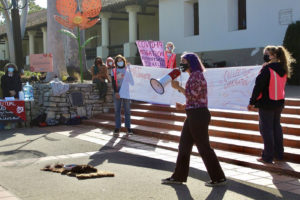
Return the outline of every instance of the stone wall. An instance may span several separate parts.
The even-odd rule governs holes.
[[[108,91],[105,100],[99,100],[99,93],[95,85],[90,83],[77,84],[69,84],[69,91],[64,94],[57,96],[53,95],[50,84],[42,84],[38,83],[32,85],[34,89],[34,101],[30,103],[31,102],[26,102],[26,111],[28,121],[35,118],[39,115],[43,113],[47,113],[47,119],[59,119],[61,115],[68,119],[77,116],[85,117],[90,118],[94,115],[110,111],[109,109],[113,108],[112,87],[110,83],[108,83]],[[70,95],[74,92],[78,92],[82,93],[83,105],[81,106],[76,106],[72,105]]]

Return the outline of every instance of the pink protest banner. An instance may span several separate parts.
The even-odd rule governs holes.
[[[30,57],[30,71],[35,72],[53,72],[53,59],[52,54],[31,54]]]
[[[138,47],[141,58],[143,65],[144,66],[148,66],[161,68],[165,68],[164,51],[164,47],[163,42],[159,41],[145,41],[139,40],[141,41],[136,41],[137,47]]]

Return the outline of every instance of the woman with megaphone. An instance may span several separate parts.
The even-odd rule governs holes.
[[[185,95],[186,99],[186,105],[176,103],[176,109],[182,110],[185,109],[187,114],[181,134],[179,146],[179,151],[176,163],[176,167],[173,175],[169,178],[161,180],[163,184],[181,184],[187,180],[189,170],[190,156],[193,145],[195,144],[201,156],[211,180],[205,183],[206,186],[212,187],[226,184],[226,178],[215,153],[210,145],[208,131],[208,127],[210,122],[211,116],[207,106],[208,103],[207,98],[207,83],[203,74],[205,69],[199,57],[194,53],[184,53],[181,57],[181,70],[188,73],[190,75],[185,87],[186,88],[181,87],[178,81],[172,81],[172,87]]]

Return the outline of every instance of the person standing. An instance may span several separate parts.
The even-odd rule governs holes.
[[[103,63],[102,59],[100,57],[96,57],[94,63],[94,67],[93,65],[91,69],[92,79],[93,83],[95,83],[99,91],[99,95],[100,99],[105,99],[107,92],[107,85],[106,81],[111,82],[110,77],[109,77],[107,68]]]
[[[259,74],[256,78],[255,84],[250,101],[248,106],[248,110],[255,110],[255,107],[259,108],[259,129],[264,143],[264,147],[261,158],[256,159],[264,163],[273,163],[274,158],[282,161],[284,152],[282,127],[280,123],[281,113],[284,107],[285,91],[285,87],[287,79],[291,74],[290,65],[294,60],[286,49],[282,46],[266,46],[264,50],[264,58],[265,62]]]
[[[164,53],[165,63],[166,68],[170,68],[172,69],[176,68],[176,54],[174,52],[175,47],[173,43],[172,42],[168,42],[166,45],[166,49]]]
[[[112,71],[112,82],[113,86],[114,94],[113,93],[114,98],[115,122],[115,127],[114,134],[117,135],[119,134],[121,126],[121,109],[123,103],[123,105],[125,118],[125,126],[127,129],[127,133],[128,135],[132,135],[133,133],[131,129],[131,122],[130,103],[130,99],[128,99],[120,98],[120,96],[119,92],[126,72],[127,61],[126,60],[122,55],[119,55],[115,57],[115,62],[116,66]]]
[[[20,98],[19,97],[19,93],[22,89],[22,84],[19,72],[18,73],[18,69],[16,65],[12,63],[7,63],[4,68],[4,70],[5,74],[1,77],[1,88],[2,90],[3,98],[8,97],[13,97],[16,99]],[[4,128],[5,129],[10,129],[15,127],[16,123],[6,123],[6,125],[2,124],[0,126]]]
[[[108,57],[106,60],[106,65],[108,69],[108,73],[111,77],[112,71],[112,69],[115,68],[115,63],[113,58],[112,57]]]
[[[5,65],[4,69],[5,75],[4,74],[1,78],[1,86],[3,97],[3,98],[8,97],[13,97],[17,99],[19,98],[19,91],[23,90],[22,89],[22,85],[20,75],[18,72],[18,69],[16,65],[12,63],[9,63]]]
[[[181,63],[180,65],[183,72],[187,72],[190,76],[184,88],[180,86],[178,81],[172,81],[172,87],[185,95],[186,99],[186,105],[176,103],[176,109],[186,110],[187,117],[185,120],[181,134],[179,146],[179,151],[176,163],[176,167],[174,172],[170,178],[162,179],[162,184],[182,184],[182,182],[186,182],[188,177],[190,157],[193,145],[196,144],[198,151],[201,156],[211,180],[204,184],[211,187],[226,184],[226,178],[215,153],[211,147],[209,142],[208,127],[210,122],[211,116],[207,106],[208,102],[207,97],[207,83],[203,74],[205,68],[197,55],[193,53],[184,53],[181,57]]]

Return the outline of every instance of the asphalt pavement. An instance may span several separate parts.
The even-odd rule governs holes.
[[[153,147],[139,144],[113,137],[110,131],[104,131],[99,132],[99,138],[95,134],[95,138],[101,139],[100,135],[109,139],[101,144],[84,140],[78,139],[78,133],[72,132],[77,127],[73,127],[67,134],[57,132],[57,127],[44,129],[42,128],[20,129],[0,132],[0,186],[18,198],[24,200],[113,200],[120,199],[124,200],[135,199],[160,199],[169,200],[178,199],[182,200],[197,199],[217,200],[226,199],[234,200],[243,199],[300,199],[300,195],[261,186],[234,179],[229,179],[227,186],[212,188],[204,186],[205,181],[209,180],[207,173],[194,167],[190,168],[190,176],[186,184],[180,185],[165,185],[161,184],[161,179],[169,177],[174,169],[175,165],[176,152],[170,152],[171,161],[162,157],[158,159]],[[97,178],[83,180],[56,173],[41,171],[40,169],[46,165],[56,163],[73,164],[89,164],[94,166],[99,170],[109,171],[115,173],[115,177]],[[0,195],[0,199],[9,199],[4,197]],[[86,129],[82,129],[83,134]]]

